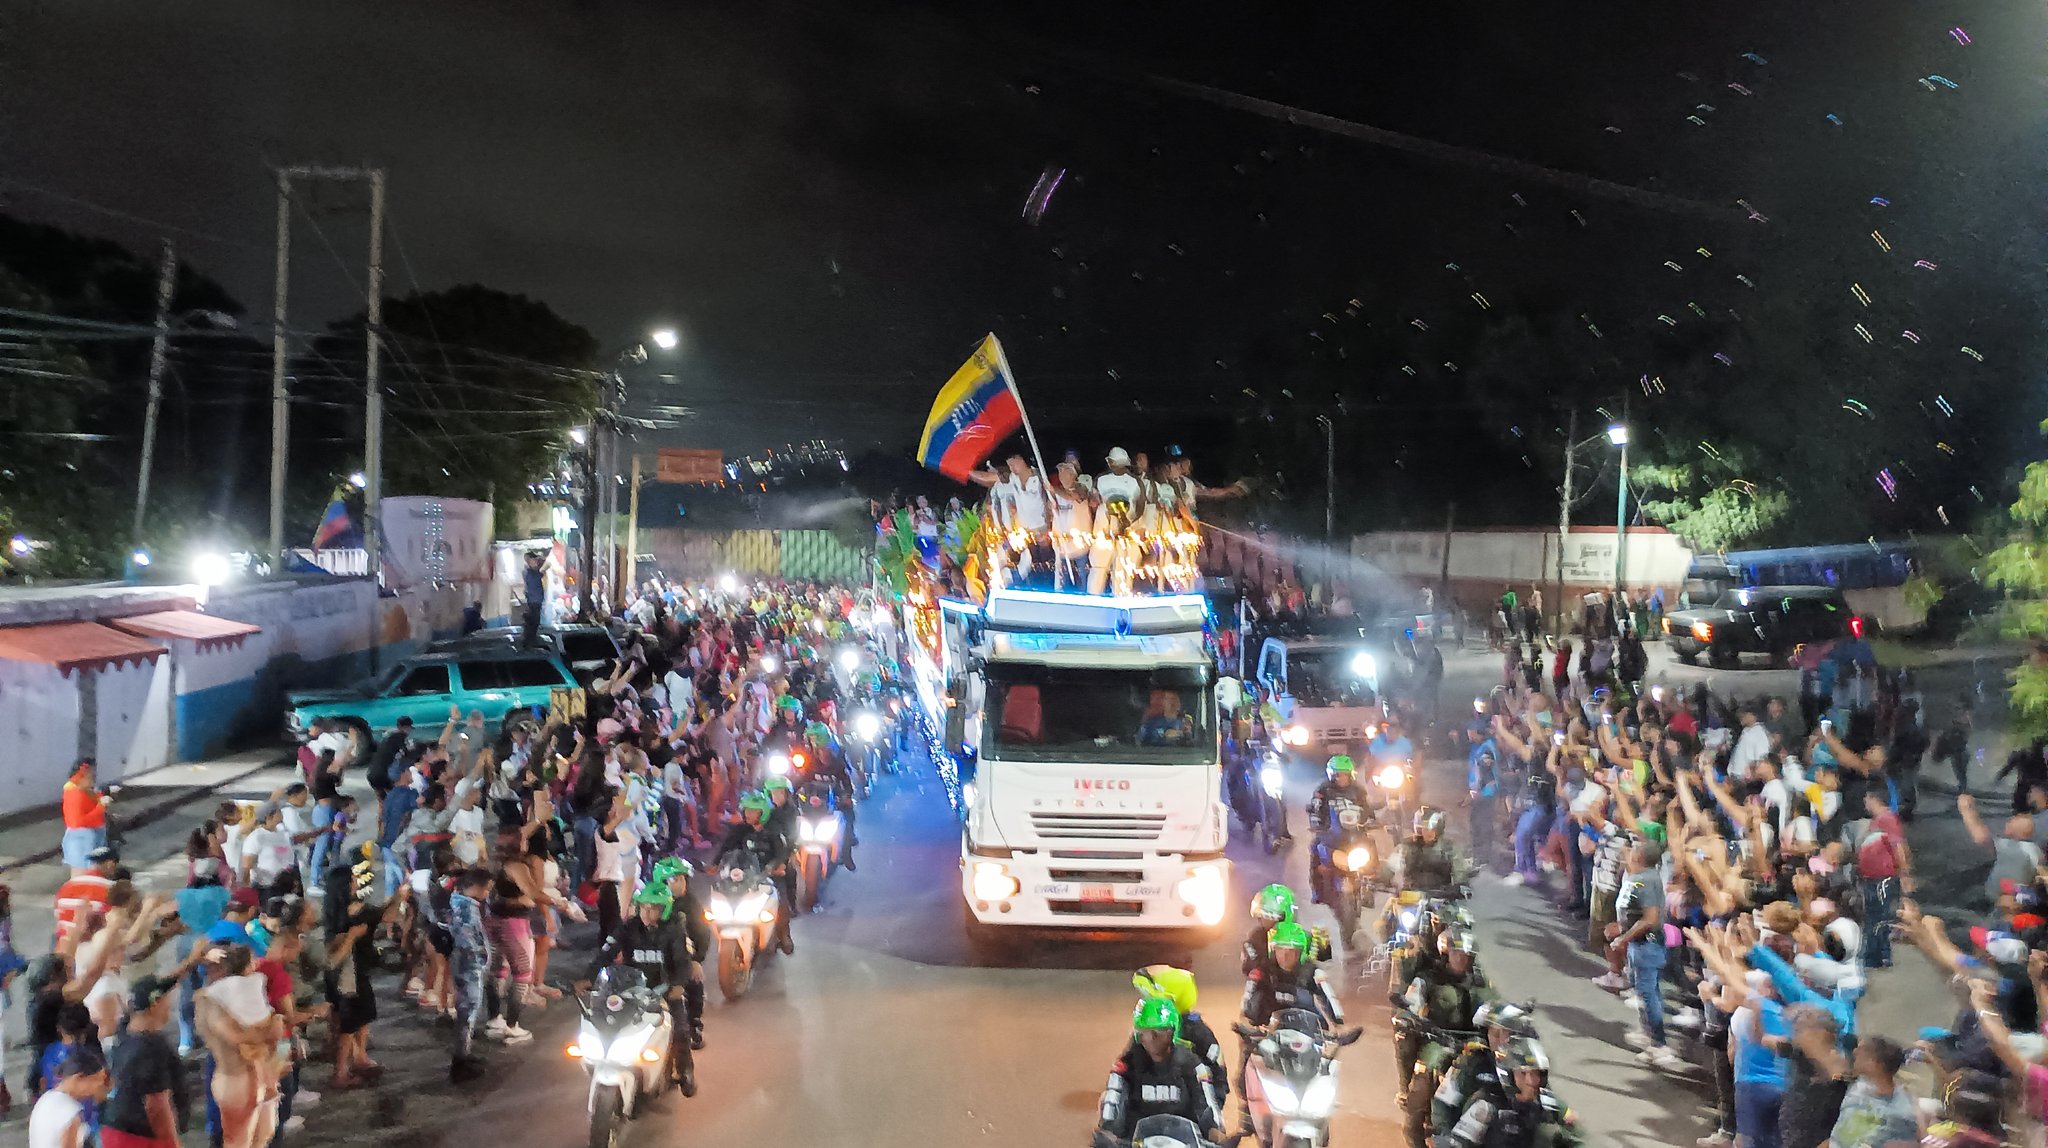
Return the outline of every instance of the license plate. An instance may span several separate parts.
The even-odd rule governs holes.
[[[1109,902],[1115,900],[1115,893],[1114,886],[1106,884],[1082,885],[1079,899],[1083,902]]]

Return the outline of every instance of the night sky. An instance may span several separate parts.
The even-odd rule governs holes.
[[[1048,449],[1183,440],[1222,453],[1245,409],[1341,403],[1350,449],[1394,453],[1427,445],[1375,440],[1372,428],[1448,393],[1477,301],[1536,311],[1600,333],[1582,349],[1621,399],[1689,303],[1741,315],[1728,347],[1747,370],[1795,345],[1817,371],[1815,420],[1872,371],[1858,356],[1926,354],[1928,389],[1998,401],[1999,426],[2038,418],[2021,373],[2038,348],[2044,19],[2036,4],[1841,2],[1600,5],[1579,16],[1527,4],[669,4],[620,0],[149,4],[75,0],[12,6],[0,25],[5,209],[149,247],[157,230],[63,204],[40,187],[205,233],[182,237],[190,257],[260,315],[268,311],[272,223],[266,163],[377,161],[391,170],[392,291],[473,281],[538,297],[613,344],[661,322],[681,326],[688,341],[663,399],[697,411],[674,441],[742,450],[813,434],[902,447],[913,437],[931,393],[986,329],[1002,335]],[[353,309],[365,228],[340,194],[323,194],[296,237],[295,320],[322,321]],[[1244,95],[1397,134],[1370,142],[1251,110]],[[1463,396],[1484,435],[1509,444],[1523,433]],[[1040,219],[1023,217],[1035,184],[1063,171]],[[1906,257],[1868,271],[1876,229]],[[1941,352],[1898,342],[1917,323]]]

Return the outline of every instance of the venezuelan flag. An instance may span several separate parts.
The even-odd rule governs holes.
[[[984,338],[971,359],[955,372],[939,392],[924,427],[916,456],[921,464],[959,481],[966,481],[968,474],[988,457],[1002,440],[1022,427],[1022,411],[1000,347],[993,333]]]
[[[334,548],[335,543],[344,541],[353,530],[353,524],[347,510],[342,489],[337,486],[330,503],[313,537],[311,548],[316,552],[324,548]],[[361,541],[359,536],[354,544],[360,546]]]

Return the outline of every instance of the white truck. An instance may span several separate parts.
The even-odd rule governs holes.
[[[1205,632],[1209,605],[1196,593],[1121,597],[999,588],[990,591],[985,604],[940,600],[940,657],[916,660],[920,691],[946,752],[961,764],[963,827],[960,880],[970,937],[984,941],[995,925],[1096,930],[1213,929],[1224,919],[1230,895],[1226,808],[1221,799],[1215,665]]]

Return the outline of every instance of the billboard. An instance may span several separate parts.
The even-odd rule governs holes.
[[[384,535],[385,586],[395,589],[421,584],[490,581],[494,570],[491,544],[494,524],[492,503],[409,495],[382,499],[380,524]]]
[[[657,453],[655,480],[662,483],[687,484],[716,484],[725,480],[723,453],[716,449],[661,448]]]

